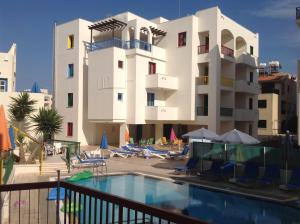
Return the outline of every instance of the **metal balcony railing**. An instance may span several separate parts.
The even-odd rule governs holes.
[[[300,19],[300,7],[297,7],[296,10],[296,18],[297,20]]]
[[[197,85],[208,85],[209,83],[209,77],[206,75],[200,75],[197,79]]]
[[[1,185],[0,188],[1,197],[0,212],[0,223],[70,223],[98,223],[109,224],[116,223],[120,224],[125,223],[186,223],[203,224],[203,221],[183,215],[154,207],[89,188],[58,180],[59,181],[46,182],[28,183]],[[63,200],[56,199],[52,201],[47,199],[51,189],[56,189],[58,198]],[[64,192],[60,190],[64,187]]]
[[[112,47],[116,47],[124,49],[132,49],[137,48],[148,51],[152,52],[152,46],[151,44],[140,40],[136,40],[136,39],[128,41],[124,41],[118,38],[114,38],[106,40],[95,42],[91,44],[87,44],[89,45],[88,48],[91,52],[92,51],[109,48]]]
[[[222,45],[221,48],[221,53],[230,57],[234,57],[234,50],[225,46]]]
[[[226,87],[233,88],[234,86],[234,80],[232,78],[224,77],[226,76],[221,76],[221,85]]]
[[[199,45],[198,48],[198,54],[202,54],[210,52],[209,51],[209,46],[207,45]]]
[[[208,107],[206,106],[197,106],[196,111],[196,115],[199,116],[208,116]]]
[[[230,108],[221,107],[220,110],[220,116],[224,116],[229,117],[233,116],[233,110],[234,109]]]

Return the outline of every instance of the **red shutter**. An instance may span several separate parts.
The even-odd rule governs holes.
[[[73,123],[69,122],[67,125],[67,136],[73,136]]]

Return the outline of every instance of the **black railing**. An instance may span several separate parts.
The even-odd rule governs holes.
[[[208,107],[206,106],[199,106],[195,109],[198,109],[196,111],[196,115],[199,116],[208,116]]]
[[[280,95],[278,94],[280,94],[280,90],[273,88],[271,89],[261,89],[261,93],[264,94],[272,93]]]
[[[205,222],[183,215],[147,205],[127,199],[112,195],[93,189],[77,185],[63,181],[55,181],[51,182],[26,183],[18,184],[0,185],[0,191],[2,196],[1,201],[1,223],[75,223],[128,223],[188,223],[201,224]],[[51,201],[47,200],[51,188],[57,189],[57,192],[61,192],[59,188],[65,188],[64,194],[59,196],[64,200],[57,200]]]
[[[300,19],[300,7],[296,7],[296,18],[297,20]]]
[[[221,107],[220,110],[220,116],[229,116],[229,117],[233,116],[233,109],[231,108],[227,108]]]

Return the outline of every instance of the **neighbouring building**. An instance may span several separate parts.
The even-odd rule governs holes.
[[[260,86],[261,92],[258,97],[259,120],[258,123],[258,135],[263,136],[272,136],[276,135],[283,134],[288,130],[292,132],[292,133],[296,133],[297,129],[296,120],[297,122],[297,85],[296,78],[288,73],[280,72],[280,65],[278,61],[269,62],[268,66],[265,64],[261,64],[259,71],[259,76],[258,81]]]
[[[300,145],[300,118],[299,114],[300,108],[299,109],[300,105],[300,101],[299,103],[300,97],[300,85],[298,81],[297,90],[297,107],[298,123],[298,145]],[[297,24],[299,28],[300,26],[300,7],[297,7],[296,10],[296,24]],[[300,60],[298,60],[297,65],[298,70],[297,79],[300,80]]]
[[[7,117],[8,119],[8,106],[11,102],[11,97],[17,97],[20,92],[16,92],[16,53],[17,45],[14,43],[11,47],[8,53],[0,53],[0,105],[3,105]],[[33,87],[37,87],[32,91],[33,88],[28,91],[30,95],[31,99],[38,101],[35,106],[35,110],[42,107],[51,108],[52,102],[52,95],[48,94],[48,90],[43,93],[34,83]]]
[[[206,127],[220,134],[235,128],[256,136],[258,116],[257,99],[259,91],[257,70],[259,53],[259,35],[250,31],[223,14],[218,7],[214,7],[196,12],[195,14],[169,21],[161,17],[150,20],[145,19],[130,12],[126,12],[94,22],[78,19],[55,26],[55,53],[54,98],[55,106],[64,117],[63,132],[55,137],[60,139],[80,141],[82,145],[91,144],[99,144],[102,132],[106,132],[110,144],[121,145],[125,143],[124,133],[129,130],[130,136],[136,139],[154,137],[157,142],[162,135],[168,137],[172,127],[179,136],[188,131],[202,127]]]

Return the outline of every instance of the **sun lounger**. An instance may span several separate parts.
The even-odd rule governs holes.
[[[275,183],[280,181],[280,167],[277,165],[267,165],[265,169],[264,176],[261,178],[257,180],[257,184],[260,185],[265,186],[275,184]]]
[[[214,160],[212,163],[210,168],[200,173],[200,176],[204,177],[215,178],[219,179],[228,178],[232,176],[233,175],[234,167],[235,164],[231,162],[227,162],[225,163],[221,160]]]
[[[112,149],[110,154],[111,157],[118,156],[124,158],[133,157],[131,156],[136,156],[136,153],[134,152],[130,152],[126,150],[122,149]]]
[[[199,158],[191,158],[187,161],[186,165],[180,166],[176,166],[175,169],[176,172],[184,172],[186,173],[191,171],[196,168],[197,164],[199,160]]]
[[[88,153],[84,151],[85,152],[83,152],[86,158],[92,160],[97,160],[101,159],[104,160],[110,158],[108,157],[96,156],[92,156],[88,155]]]
[[[72,160],[72,167],[75,168],[91,167],[92,168],[104,167],[105,166],[107,173],[107,165],[105,160],[101,159],[85,159],[87,158],[82,159],[77,153],[76,156],[77,162],[74,163],[74,160]]]
[[[187,157],[189,150],[190,149],[188,145],[184,146],[184,147],[182,151],[178,153],[174,153],[170,152],[168,153],[168,157],[172,159],[183,159]]]
[[[291,177],[288,183],[284,185],[281,185],[278,187],[282,190],[294,191],[295,190],[300,190],[300,168],[297,168],[293,170],[292,173]]]
[[[169,151],[165,150],[158,150],[156,149],[152,146],[146,146],[146,148],[144,150],[144,156],[148,158],[150,156],[158,157],[159,158],[164,159],[169,155]]]
[[[142,152],[144,150],[141,148],[135,147],[131,147],[127,145],[125,146],[120,147],[125,151],[132,153],[134,153],[138,154]]]
[[[259,173],[259,169],[257,165],[257,164],[251,162],[247,162],[244,169],[244,175],[242,176],[236,177],[235,182],[235,183],[240,184],[244,186],[251,185],[255,183],[257,179]]]

